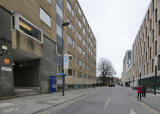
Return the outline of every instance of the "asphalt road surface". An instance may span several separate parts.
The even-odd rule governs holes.
[[[99,92],[94,94],[88,95],[88,96],[64,105],[63,105],[56,110],[54,109],[55,110],[50,109],[45,111],[45,114],[160,114],[155,110],[148,106],[131,95],[124,89],[126,88],[119,87],[115,87],[111,88],[105,87]]]

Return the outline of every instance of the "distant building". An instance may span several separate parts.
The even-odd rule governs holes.
[[[122,80],[124,83],[128,83],[131,86],[143,85],[149,88],[153,89],[155,83],[154,79],[155,73],[155,68],[157,68],[157,89],[160,89],[160,14],[158,13],[160,10],[160,1],[158,0],[152,0],[148,9],[145,16],[138,33],[133,44],[132,51],[130,52],[134,54],[131,54],[132,61],[133,61],[128,69],[127,70],[125,66],[129,63],[123,63],[124,67],[123,68],[122,76]]]

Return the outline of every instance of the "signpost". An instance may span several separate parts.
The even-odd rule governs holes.
[[[58,73],[58,76],[62,76],[62,96],[64,96],[65,84],[65,78],[66,74],[64,73]]]
[[[64,64],[64,69],[68,69],[69,67],[69,55],[68,54],[64,54],[64,62],[63,60]]]

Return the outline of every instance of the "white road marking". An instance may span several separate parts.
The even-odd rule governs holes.
[[[138,114],[132,109],[130,109],[130,114]]]
[[[0,108],[6,108],[4,107],[14,106],[14,104],[12,103],[5,102],[7,103],[0,103]]]
[[[12,107],[10,108],[2,110],[5,112],[10,112],[15,111],[20,109],[18,108],[14,108]]]
[[[104,109],[106,109],[111,99],[111,97],[109,97],[105,104]]]

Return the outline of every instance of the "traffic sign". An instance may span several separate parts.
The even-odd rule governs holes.
[[[58,73],[58,76],[66,76],[66,73]]]

